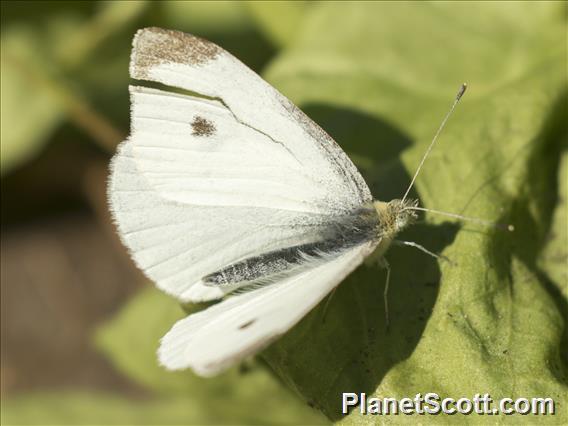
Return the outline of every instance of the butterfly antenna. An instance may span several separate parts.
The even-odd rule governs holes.
[[[422,158],[420,163],[413,177],[411,182],[404,195],[402,199],[403,204],[407,197],[426,159],[430,153],[446,123],[466,90],[468,84],[463,83],[460,88],[452,105],[448,112],[446,114],[426,151]]]
[[[511,224],[507,224],[497,223],[487,220],[447,212],[431,209],[414,206],[404,207],[404,210],[410,210],[427,212],[461,220],[462,221],[477,223],[483,225],[493,228],[513,232],[515,227]]]

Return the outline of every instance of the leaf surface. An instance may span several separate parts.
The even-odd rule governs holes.
[[[296,423],[321,424],[326,422],[325,418],[295,397],[263,364],[253,360],[212,379],[201,378],[189,371],[173,372],[166,370],[158,364],[156,354],[160,339],[176,321],[186,316],[175,300],[153,288],[147,288],[133,299],[115,318],[99,329],[95,337],[96,344],[108,357],[117,368],[153,395],[147,408],[151,414],[172,403],[177,412],[166,418],[174,424],[228,423],[247,424],[292,424]],[[156,415],[145,421],[148,424],[163,424],[167,421]],[[128,401],[117,402],[127,413]],[[133,423],[124,418],[123,423]],[[98,422],[93,417],[91,422]]]
[[[567,368],[560,349],[566,342],[566,287],[565,262],[540,261],[543,250],[565,250],[565,242],[549,249],[549,234],[565,235],[566,217],[556,206],[566,195],[565,184],[558,185],[560,158],[566,147],[566,94],[565,5],[558,3],[320,3],[303,25],[302,37],[272,63],[265,76],[299,106],[337,140],[358,166],[378,200],[400,198],[462,81],[470,86],[420,174],[413,194],[426,207],[514,225],[515,232],[489,229],[470,223],[460,225],[430,213],[427,223],[416,225],[399,236],[449,257],[456,265],[436,261],[411,248],[394,247],[386,254],[392,269],[390,300],[391,328],[386,332],[382,296],[386,272],[372,266],[361,267],[338,288],[324,317],[323,303],[287,335],[264,352],[265,359],[293,389],[335,421],[350,423],[479,423],[488,419],[475,416],[361,416],[358,407],[345,416],[341,414],[341,392],[367,393],[369,397],[414,397],[417,393],[436,392],[443,398],[489,393],[492,398],[551,397],[556,401],[556,415],[535,417],[495,416],[490,421],[507,424],[522,421],[559,423],[566,422]]]

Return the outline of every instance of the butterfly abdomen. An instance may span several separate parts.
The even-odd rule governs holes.
[[[205,285],[218,286],[225,286],[243,283],[269,282],[272,277],[297,273],[309,264],[313,266],[312,262],[321,259],[328,260],[359,244],[369,241],[375,237],[378,218],[374,212],[367,209],[363,209],[342,217],[327,227],[321,234],[321,239],[314,242],[286,247],[243,259],[213,273],[207,275],[202,279]]]

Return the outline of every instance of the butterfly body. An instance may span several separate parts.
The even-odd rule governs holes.
[[[396,235],[408,226],[414,223],[417,217],[416,212],[410,209],[418,204],[417,200],[407,200],[403,201],[398,199],[394,199],[389,202],[385,202],[377,201],[373,204],[377,212],[378,217],[378,221],[380,225],[378,231],[378,236],[392,240]]]

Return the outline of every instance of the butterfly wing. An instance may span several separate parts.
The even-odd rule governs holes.
[[[337,257],[324,261],[314,262],[313,267],[306,269],[303,273],[288,277],[280,282],[257,290],[232,297],[177,322],[162,340],[159,352],[160,362],[167,368],[172,370],[190,368],[202,376],[210,376],[218,373],[244,358],[257,352],[265,347],[276,338],[290,329],[352,271],[357,267],[374,248],[374,242],[367,242],[352,248]]]
[[[139,31],[135,37],[130,69],[132,77],[159,82],[193,92],[198,96],[131,86],[132,114],[131,136],[120,147],[112,162],[109,189],[110,206],[121,237],[137,264],[160,288],[184,301],[201,301],[219,298],[234,288],[205,286],[202,278],[238,261],[283,248],[320,241],[332,222],[372,201],[370,191],[350,160],[331,138],[284,97],[234,57],[214,44],[183,33],[152,28]]]
[[[351,161],[331,137],[285,97],[236,58],[213,43],[185,33],[157,28],[148,28],[139,31],[134,38],[130,72],[133,78],[158,82],[216,99],[226,107],[238,122],[285,149],[311,178],[319,181],[320,185],[327,187],[328,193],[335,195],[328,201],[343,208],[355,208],[363,202],[372,202],[372,197],[366,184]]]

